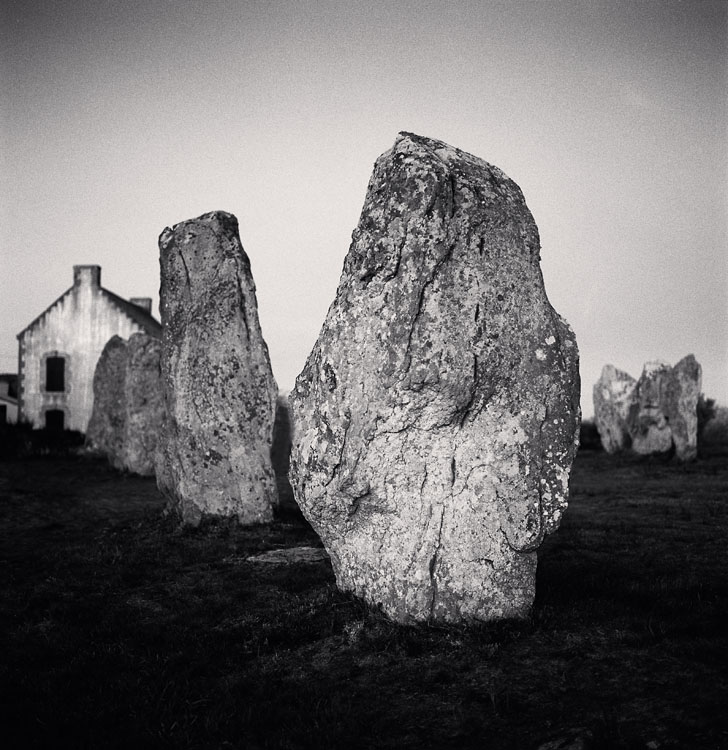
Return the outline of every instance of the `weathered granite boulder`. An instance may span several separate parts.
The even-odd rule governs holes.
[[[637,381],[627,373],[609,364],[604,366],[599,381],[593,386],[593,399],[596,424],[604,450],[610,454],[622,451],[630,447],[632,439],[630,435],[630,412],[634,407],[636,400]]]
[[[124,469],[133,473],[149,477],[155,473],[155,453],[164,411],[160,367],[161,340],[143,333],[136,333],[129,338],[127,348],[126,376],[124,382],[124,395],[125,417],[120,462]]]
[[[125,398],[125,385],[127,362],[127,341],[119,336],[113,336],[106,344],[97,363],[94,373],[93,384],[94,399],[91,417],[86,431],[85,446],[88,451],[107,457],[111,465],[118,469],[122,469],[121,457],[126,417]]]
[[[600,379],[593,389],[595,419],[605,450],[611,453],[628,450],[640,455],[665,454],[673,450],[676,458],[683,461],[693,460],[697,455],[697,407],[701,385],[701,368],[691,353],[672,368],[667,362],[657,361],[645,363],[639,382],[610,365],[604,367]]]
[[[396,620],[442,621],[487,620],[527,615],[534,597],[537,549],[546,534],[556,529],[567,503],[569,470],[575,453],[579,424],[578,352],[573,332],[547,301],[539,264],[539,235],[519,187],[498,169],[473,156],[435,140],[401,132],[392,148],[377,160],[335,297],[318,339],[289,399],[293,424],[291,477],[296,499],[330,554],[338,585],[379,605]]]
[[[237,219],[229,213],[213,212],[164,230],[159,239],[161,275],[161,313],[163,328],[161,364],[165,409],[165,418],[157,449],[157,482],[185,523],[197,524],[203,515],[236,517],[242,525],[270,521],[277,499],[276,484],[270,456],[277,390],[259,323],[255,290],[248,258],[239,240]]]

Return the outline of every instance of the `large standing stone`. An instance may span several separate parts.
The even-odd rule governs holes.
[[[125,383],[127,367],[127,341],[116,334],[106,343],[95,368],[93,382],[94,399],[92,413],[86,433],[85,444],[89,451],[107,457],[111,465],[118,469],[122,469],[121,457],[126,417],[125,398]]]
[[[145,476],[152,476],[155,472],[155,453],[164,411],[160,367],[161,340],[143,333],[136,333],[129,338],[127,348],[127,359],[124,389],[125,420],[121,456],[122,467],[128,471]]]
[[[338,288],[317,342],[290,397],[294,431],[290,471],[296,499],[329,552],[339,586],[378,604],[395,620],[486,620],[527,615],[535,593],[536,551],[545,535],[556,529],[567,502],[569,470],[575,454],[579,423],[578,352],[573,332],[548,303],[539,267],[539,234],[518,186],[498,169],[445,143],[401,132],[392,149],[378,158]]]
[[[599,381],[593,386],[593,399],[596,424],[604,450],[608,453],[615,453],[629,448],[631,444],[630,427],[630,412],[634,407],[636,400],[637,381],[627,373],[609,364],[604,366]]]
[[[673,367],[662,361],[647,362],[638,381],[610,365],[604,366],[600,379],[593,388],[595,419],[604,448],[611,453],[629,450],[639,455],[665,454],[674,449],[676,458],[683,461],[693,460],[697,455],[697,407],[701,385],[701,368],[691,353]]]
[[[157,450],[157,482],[186,523],[197,524],[203,515],[232,516],[245,524],[272,520],[272,508],[277,501],[276,484],[270,456],[277,390],[258,318],[256,295],[249,260],[239,240],[237,219],[231,214],[217,211],[166,229],[160,236],[162,343],[161,365],[165,404],[165,419]]]

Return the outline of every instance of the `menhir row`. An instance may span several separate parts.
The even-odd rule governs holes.
[[[486,620],[525,615],[533,602],[537,549],[546,535],[557,528],[567,503],[569,473],[576,449],[580,417],[578,355],[574,333],[548,302],[541,273],[539,233],[518,186],[495,166],[439,141],[401,132],[392,148],[377,160],[332,306],[290,398],[293,433],[290,474],[296,500],[329,551],[339,587],[355,592],[399,620]],[[162,340],[160,364],[165,415],[156,448],[157,482],[186,522],[195,523],[205,514],[235,515],[244,523],[269,520],[276,499],[270,457],[276,389],[260,328],[249,261],[241,246],[234,216],[219,212],[177,225],[160,236]]]

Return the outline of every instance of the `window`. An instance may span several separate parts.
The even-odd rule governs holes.
[[[63,392],[65,389],[65,357],[49,356],[46,360],[46,391],[57,392]]]
[[[52,431],[64,431],[65,415],[63,411],[55,409],[56,410],[47,410],[45,413],[45,429]]]

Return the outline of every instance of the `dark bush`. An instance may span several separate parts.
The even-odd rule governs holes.
[[[582,420],[580,431],[580,450],[589,450],[598,451],[602,450],[601,440],[594,420]]]
[[[716,415],[716,404],[715,399],[707,398],[701,393],[698,400],[697,407],[697,427],[698,441],[700,442],[707,425]]]
[[[61,430],[33,429],[31,424],[21,422],[17,424],[7,424],[0,426],[0,459],[27,458],[50,456],[57,457],[75,455],[84,443],[84,434],[80,432],[71,430]]]
[[[276,407],[273,437],[273,441],[271,449],[271,459],[276,475],[283,476],[287,475],[289,468],[289,463],[291,447],[291,432],[290,417],[287,399],[283,396],[278,396]]]

